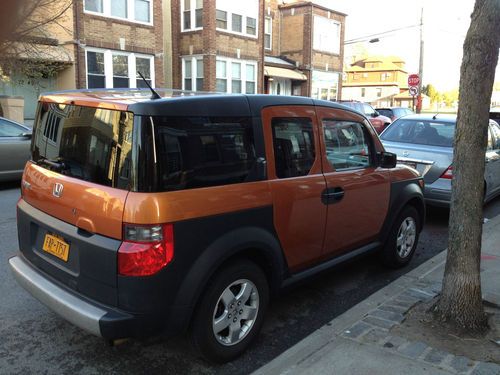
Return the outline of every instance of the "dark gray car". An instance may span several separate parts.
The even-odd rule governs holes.
[[[434,115],[410,115],[399,119],[392,123],[380,136],[382,142],[386,150],[397,154],[399,163],[408,165],[416,169],[424,176],[425,186],[424,196],[428,204],[449,207],[451,195],[451,182],[453,170],[452,166],[453,156],[453,144],[456,121],[456,116]],[[488,146],[485,157],[486,165],[484,178],[485,184],[485,201],[490,200],[500,193],[500,126],[490,119],[488,135]]]
[[[25,126],[7,119],[0,117],[0,182],[20,179],[25,165],[30,156],[31,129]]]

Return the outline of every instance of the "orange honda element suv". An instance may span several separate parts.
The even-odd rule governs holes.
[[[396,155],[386,152],[365,116],[338,104],[309,98],[260,95],[225,95],[162,91],[160,98],[151,98],[148,90],[102,90],[44,94],[40,99],[32,138],[31,159],[25,167],[17,213],[20,253],[8,261],[17,281],[34,296],[65,319],[91,333],[112,340],[163,334],[169,336],[189,332],[194,346],[209,361],[226,362],[241,354],[258,335],[272,293],[338,264],[364,254],[378,251],[384,263],[398,268],[412,259],[424,220],[423,180],[413,168],[396,165]]]

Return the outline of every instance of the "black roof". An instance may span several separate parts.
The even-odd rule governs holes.
[[[163,116],[248,116],[259,117],[263,108],[271,106],[286,105],[303,105],[328,107],[346,110],[355,113],[360,114],[358,112],[339,104],[328,101],[320,100],[299,96],[284,96],[257,94],[256,95],[234,94],[206,94],[200,93],[196,95],[179,96],[152,100],[148,100],[131,104],[128,108],[135,114],[140,115]]]

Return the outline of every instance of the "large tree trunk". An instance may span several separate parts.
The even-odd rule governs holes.
[[[449,321],[460,327],[472,330],[479,330],[488,326],[482,303],[480,275],[480,261],[484,188],[485,153],[487,142],[489,111],[495,72],[500,44],[500,0],[476,0],[470,26],[464,43],[460,82],[459,104],[453,165],[452,200],[450,211],[449,236],[449,244],[442,292],[436,311],[441,320]]]

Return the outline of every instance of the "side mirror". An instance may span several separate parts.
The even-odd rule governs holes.
[[[381,114],[379,112],[375,111],[374,111],[371,116],[373,117],[377,117]]]
[[[23,133],[19,136],[29,139],[33,138],[32,137],[32,133]]]
[[[396,166],[397,160],[397,155],[393,153],[384,151],[377,154],[378,158],[378,165],[383,168],[393,168]]]

